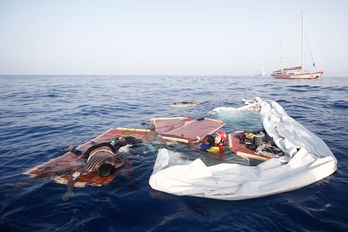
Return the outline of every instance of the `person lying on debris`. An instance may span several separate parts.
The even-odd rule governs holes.
[[[225,144],[227,139],[227,136],[225,132],[221,130],[217,132],[216,133],[215,139],[213,135],[206,135],[202,140],[199,148],[202,150],[212,153],[217,153],[224,152],[225,148]],[[193,143],[199,143],[200,141],[200,139],[198,135],[196,141],[192,141],[192,139],[189,139],[189,143],[190,147],[194,147]]]
[[[74,185],[79,179],[80,176],[86,175],[92,173],[97,173],[101,177],[107,177],[113,175],[115,171],[125,165],[124,161],[121,160],[118,154],[119,149],[124,146],[129,145],[139,145],[143,141],[130,136],[129,137],[119,138],[114,139],[108,142],[104,142],[97,144],[95,144],[90,147],[84,152],[81,151],[71,146],[67,149],[71,152],[77,155],[80,155],[86,159],[86,165],[79,170],[74,172],[68,180],[67,187],[67,191],[63,198],[65,201],[69,199],[72,194],[72,189]]]
[[[123,166],[124,162],[119,158],[118,154],[118,150],[122,147],[128,145],[136,145],[142,143],[142,141],[130,136],[128,137],[114,139],[109,142],[105,142],[93,145],[84,152],[83,153],[72,146],[68,148],[69,151],[77,155],[82,155],[86,160],[86,165],[83,169],[78,171],[73,174],[73,180],[77,179],[81,175],[93,172],[97,172],[101,177],[105,177],[109,176],[113,174],[115,170]]]

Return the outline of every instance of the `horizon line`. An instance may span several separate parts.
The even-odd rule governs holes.
[[[205,77],[212,76],[216,76],[235,77],[257,77],[255,76],[264,77],[271,77],[271,76],[267,74],[263,76],[258,74],[0,74],[0,76],[163,76],[189,76],[187,77],[198,76]],[[332,77],[347,77],[348,75],[344,74],[345,75],[331,75],[333,76],[328,75],[324,75],[325,78],[325,76]]]

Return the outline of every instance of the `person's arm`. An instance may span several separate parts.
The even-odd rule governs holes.
[[[67,150],[72,153],[76,155],[80,155],[83,153],[81,151],[76,149],[77,148],[72,145],[70,145]]]
[[[190,147],[194,149],[198,149],[199,148],[198,146],[200,142],[200,138],[199,136],[195,137],[197,138],[196,140],[192,140],[191,138],[188,139],[188,143]]]

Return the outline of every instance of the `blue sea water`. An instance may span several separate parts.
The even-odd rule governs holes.
[[[176,76],[0,76],[0,231],[348,231],[348,175],[346,171],[348,163],[347,151],[348,145],[348,77],[326,77],[314,81],[298,80],[279,80],[268,77]],[[237,107],[241,105],[241,98],[251,98],[257,95],[264,99],[277,101],[285,109],[287,113],[319,137],[327,144],[338,160],[338,169],[333,175],[312,185],[294,191],[256,199],[239,201],[224,201],[190,197],[180,197],[152,190],[148,183],[156,157],[156,146],[146,149],[130,149],[127,157],[132,167],[121,171],[109,185],[99,187],[74,188],[70,200],[64,201],[63,197],[67,190],[67,186],[57,184],[51,180],[33,179],[21,174],[34,166],[65,154],[67,146],[81,144],[114,127],[150,128],[150,118],[171,116],[216,117],[209,112],[215,107],[224,106]],[[235,120],[227,122],[225,129],[229,131],[237,129],[259,127],[259,121],[253,114],[236,115]],[[207,102],[188,109],[175,109],[168,107],[171,103],[190,99],[207,100]],[[198,153],[180,145],[176,149],[196,157]],[[224,157],[226,162],[239,162],[230,153],[231,157]]]

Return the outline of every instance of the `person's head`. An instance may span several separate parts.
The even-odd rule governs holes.
[[[113,174],[115,170],[115,167],[113,165],[105,163],[101,164],[97,170],[98,174],[102,177],[105,177],[109,176]]]
[[[202,143],[203,144],[205,144],[210,146],[214,145],[214,137],[211,135],[207,135],[203,138]]]
[[[103,177],[109,176],[113,174],[115,170],[123,166],[124,164],[124,162],[119,159],[112,156],[111,156],[103,160],[99,165],[99,167],[97,167],[97,171],[100,176]]]
[[[224,143],[226,142],[227,136],[225,132],[221,130],[217,132],[216,133],[215,140],[215,144]]]

